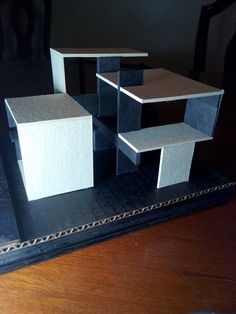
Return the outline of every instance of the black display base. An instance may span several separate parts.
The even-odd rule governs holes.
[[[144,156],[140,169],[133,173],[114,177],[115,164],[113,151],[96,152],[94,156],[95,168],[95,187],[90,189],[68,193],[39,200],[28,202],[26,196],[20,173],[16,161],[13,147],[8,140],[1,140],[1,154],[17,223],[18,230],[20,238],[20,242],[0,248],[0,274],[10,271],[63,254],[70,251],[144,227],[183,215],[190,214],[196,211],[214,206],[228,200],[234,189],[234,184],[207,167],[197,164],[193,164],[190,181],[166,188],[156,189],[156,183],[158,167],[157,155]]]

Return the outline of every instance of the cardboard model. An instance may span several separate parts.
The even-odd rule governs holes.
[[[74,49],[64,48],[51,50],[51,54],[54,94],[29,97],[11,98],[6,99],[6,109],[8,118],[10,138],[1,139],[0,152],[0,274],[9,271],[62,254],[76,248],[80,248],[151,224],[213,206],[228,200],[233,190],[235,184],[202,164],[192,166],[192,158],[198,142],[212,140],[224,91],[198,82],[163,69],[134,70],[120,69],[121,58],[148,56],[144,53],[125,48]],[[97,70],[97,92],[92,94],[81,94],[72,97],[67,94],[67,81],[64,60],[68,58],[91,58],[96,58]],[[146,105],[151,104],[156,107],[182,99],[186,101],[185,113],[181,122],[171,124],[143,127],[142,115]],[[160,151],[160,162],[156,157],[145,163],[145,157],[151,152]]]
[[[29,201],[71,191],[92,187],[94,182],[93,171],[93,137],[97,134],[93,132],[92,117],[94,115],[94,125],[98,127],[101,134],[109,139],[116,149],[116,174],[119,175],[135,171],[140,163],[140,154],[148,151],[161,150],[161,155],[157,181],[157,189],[189,180],[191,166],[195,143],[212,139],[221,101],[223,91],[189,79],[163,69],[120,71],[120,57],[129,57],[146,56],[146,54],[130,49],[62,49],[51,49],[51,55],[54,90],[61,94],[6,99],[6,104],[10,126],[16,127],[18,138],[16,142],[19,157],[18,161]],[[64,58],[97,57],[97,75],[98,81],[96,98],[92,98],[88,95],[76,101],[66,94],[66,82],[64,67]],[[149,103],[156,103],[173,101],[186,98],[187,103],[184,121],[180,123],[141,129],[142,107]],[[115,132],[104,124],[100,118],[114,114],[117,120]]]

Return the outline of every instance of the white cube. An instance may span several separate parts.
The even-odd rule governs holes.
[[[66,94],[54,94],[50,95],[6,99],[6,104],[10,113],[14,120],[17,128],[22,160],[18,160],[21,171],[27,195],[29,200],[34,200],[50,196],[82,189],[94,187],[93,162],[92,116],[81,106]]]

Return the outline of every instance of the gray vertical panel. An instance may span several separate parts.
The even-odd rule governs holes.
[[[119,133],[133,131],[141,129],[141,120],[142,104],[131,98],[125,94],[120,91],[120,86],[141,85],[143,84],[143,70],[131,70],[129,71],[119,71],[118,76],[118,95],[117,100],[118,104],[117,115],[117,132]],[[141,159],[137,158],[136,165],[122,152],[117,148],[116,169],[116,174],[128,173],[137,170],[137,165]]]
[[[213,136],[217,120],[219,110],[222,96],[221,95],[214,96],[204,97],[198,98],[188,99],[186,107],[184,122],[188,124],[192,127],[210,136]]]
[[[117,115],[118,113],[117,122],[117,132],[120,133],[138,130],[141,128],[141,118],[142,104],[138,102],[132,98],[123,93],[120,93],[118,100],[118,106]]]
[[[97,81],[98,104],[99,109],[98,110],[98,116],[103,117],[101,116],[106,116],[115,115],[117,111],[117,92],[115,88],[104,82],[98,78]],[[120,66],[120,57],[101,57],[97,58],[97,73],[110,72],[114,72],[119,70]]]
[[[143,81],[144,71],[142,70],[123,70],[118,72],[118,86],[121,87],[128,86],[132,86],[143,85]]]
[[[124,174],[136,171],[137,169],[137,167],[121,150],[117,148],[116,155],[116,175]]]
[[[179,183],[184,182],[189,180],[189,176],[192,160],[194,149],[195,143],[186,143],[183,144],[172,146],[162,148],[161,153],[160,163],[158,177],[157,188],[160,188]]]
[[[112,72],[118,71],[120,67],[120,57],[98,57],[97,60],[97,73]]]
[[[107,150],[115,148],[115,144],[109,140],[108,139],[96,126],[93,131],[93,147],[94,151],[100,151]]]
[[[120,93],[118,104],[117,130],[118,133],[132,131],[141,129],[141,118],[142,104],[122,93]],[[126,156],[117,149],[117,160],[116,173],[118,174],[131,172],[136,170],[138,168]]]
[[[115,116],[117,113],[117,90],[112,86],[101,80],[100,80],[99,84],[98,105],[98,117]]]

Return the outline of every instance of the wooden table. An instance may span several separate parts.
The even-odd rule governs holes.
[[[226,313],[236,313],[236,230],[235,226],[236,216],[236,200],[226,204],[189,216],[174,220],[126,235],[119,238],[92,246],[52,260],[0,276],[0,301],[2,314],[23,314],[66,313],[70,312],[77,313],[117,314],[130,313],[142,314],[203,313],[221,312]]]

